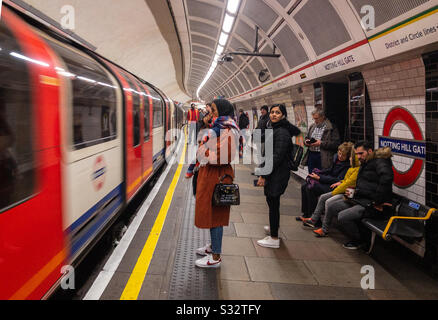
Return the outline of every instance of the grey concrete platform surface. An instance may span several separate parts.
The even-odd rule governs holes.
[[[347,250],[341,246],[348,238],[336,228],[332,228],[329,238],[317,238],[308,230],[302,229],[302,224],[294,219],[300,214],[301,198],[300,183],[292,177],[285,195],[281,199],[280,237],[281,244],[279,249],[269,249],[258,246],[256,241],[265,237],[263,227],[268,224],[268,209],[262,188],[254,187],[251,166],[235,165],[236,181],[240,187],[242,205],[231,207],[230,225],[224,229],[222,264],[219,269],[202,269],[195,267],[194,261],[199,258],[193,250],[209,241],[209,231],[196,229],[193,225],[195,200],[191,190],[191,181],[184,178],[186,167],[184,165],[168,214],[164,227],[138,299],[180,299],[197,300],[201,299],[244,300],[284,300],[293,299],[322,300],[438,299],[438,281],[421,268],[414,254],[394,243],[386,243],[378,240],[372,256],[361,251]],[[101,299],[119,299],[147,237],[175,170],[172,169],[146,217],[133,243]],[[360,284],[366,274],[360,273],[363,266],[372,266],[375,274],[375,288],[364,290]]]

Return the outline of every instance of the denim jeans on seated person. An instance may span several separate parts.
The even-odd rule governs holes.
[[[321,217],[327,210],[328,203],[343,198],[343,194],[342,196],[341,194],[333,196],[331,191],[327,193],[323,194],[319,197],[317,205],[311,217],[311,219],[315,222],[320,221]]]
[[[212,250],[213,254],[221,254],[222,248],[223,228],[221,225],[220,227],[218,227],[210,229],[211,243]]]

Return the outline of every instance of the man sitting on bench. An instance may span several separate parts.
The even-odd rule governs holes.
[[[355,146],[355,152],[361,164],[357,179],[356,189],[347,189],[345,196],[346,200],[334,203],[327,209],[339,212],[338,221],[353,239],[343,245],[344,248],[355,250],[363,246],[366,239],[360,227],[360,220],[370,214],[365,208],[372,208],[383,214],[383,204],[391,202],[393,178],[394,178],[391,159],[392,155],[390,148],[385,148],[379,149],[373,152],[371,144],[365,141],[360,141]]]

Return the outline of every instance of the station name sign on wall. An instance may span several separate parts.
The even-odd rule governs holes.
[[[422,173],[426,156],[426,144],[420,127],[414,115],[404,108],[400,107],[395,107],[388,112],[384,123],[383,134],[379,138],[379,147],[390,147],[393,153],[406,157],[415,159],[411,166],[407,171],[403,172],[398,171],[395,167],[393,167],[394,175],[394,184],[401,188],[407,188],[415,184]],[[397,123],[402,123],[407,126],[414,139],[407,139],[396,137],[392,137],[392,130]]]
[[[386,147],[390,147],[393,153],[396,154],[416,159],[426,159],[426,144],[424,141],[420,141],[405,139],[387,137],[379,136],[379,147],[381,148]]]

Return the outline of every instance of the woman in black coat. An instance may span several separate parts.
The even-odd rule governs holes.
[[[270,230],[270,235],[264,239],[257,242],[260,246],[272,248],[279,248],[280,242],[278,234],[280,215],[280,198],[286,190],[289,181],[291,168],[289,164],[292,148],[292,136],[300,134],[300,130],[291,124],[287,119],[287,114],[286,107],[280,104],[272,106],[270,110],[270,120],[267,129],[273,128],[273,140],[272,173],[265,175],[261,175],[257,184],[259,186],[264,186],[264,192],[269,208],[269,212],[270,228],[266,231]],[[266,134],[266,143],[269,143],[269,136]],[[264,157],[269,158],[267,149]]]

